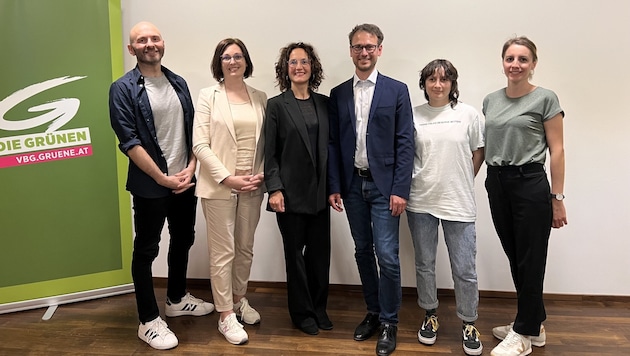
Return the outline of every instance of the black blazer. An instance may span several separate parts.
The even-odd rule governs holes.
[[[306,125],[293,93],[290,89],[268,100],[264,125],[265,139],[265,184],[269,194],[279,190],[284,192],[285,212],[294,213],[315,214],[328,207],[326,186],[327,172],[327,152],[329,131],[327,105],[328,97],[311,91],[310,95],[314,102],[319,124],[317,152],[312,152]],[[272,211],[268,203],[267,210]]]

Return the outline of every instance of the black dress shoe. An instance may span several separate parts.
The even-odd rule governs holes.
[[[354,334],[354,340],[359,341],[367,340],[379,329],[380,325],[379,314],[368,313],[364,319],[356,328]]]
[[[376,350],[376,355],[390,355],[396,348],[397,326],[386,323],[383,323],[381,329],[377,343]]]
[[[319,331],[317,324],[313,318],[306,318],[296,326],[302,331],[307,334],[312,335],[316,335],[320,332]]]
[[[330,320],[326,312],[322,313],[324,314],[318,314],[315,320],[319,329],[326,330],[332,330],[333,328],[333,324]]]

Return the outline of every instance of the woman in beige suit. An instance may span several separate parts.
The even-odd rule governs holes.
[[[251,307],[245,297],[253,255],[254,233],[259,220],[263,193],[263,180],[264,142],[262,129],[267,97],[265,93],[249,86],[243,81],[253,73],[253,65],[246,47],[239,39],[230,38],[222,40],[217,46],[211,63],[212,74],[219,84],[201,90],[195,111],[193,138],[193,149],[201,166],[195,194],[200,198],[206,221],[210,266],[211,286],[216,309],[220,314],[218,329],[230,343],[239,345],[248,342],[248,336],[239,320],[247,324],[257,324],[260,320],[260,314]]]

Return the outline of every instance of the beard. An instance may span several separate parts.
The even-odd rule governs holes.
[[[149,51],[146,53],[142,50],[133,49],[138,61],[138,62],[144,64],[153,65],[160,64],[161,60],[163,56],[163,50],[161,51],[157,49],[153,51]]]
[[[359,71],[364,72],[370,72],[374,69],[376,65],[376,61],[372,58],[368,58],[366,59],[358,59],[354,61],[355,66]]]

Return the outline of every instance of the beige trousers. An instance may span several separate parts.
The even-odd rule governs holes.
[[[261,205],[264,194],[252,196],[250,192],[242,194],[232,194],[229,200],[209,199],[202,198],[201,203],[206,222],[210,267],[211,286],[215,307],[218,312],[233,310],[233,295],[245,295],[250,274],[253,257],[254,233],[260,217]]]

